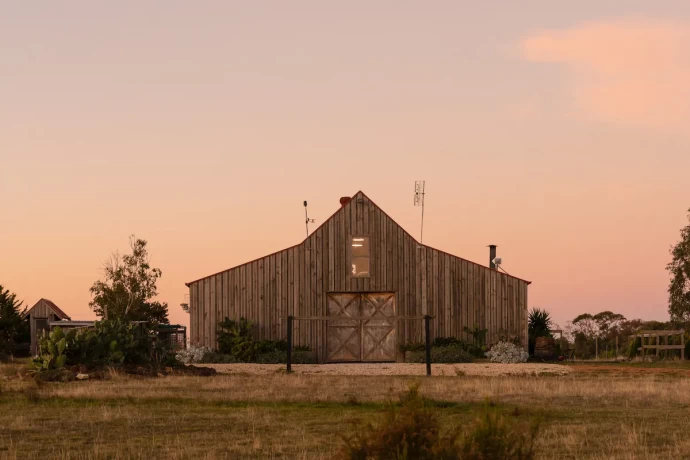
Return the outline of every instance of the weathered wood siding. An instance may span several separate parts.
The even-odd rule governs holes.
[[[27,312],[29,317],[31,345],[31,351],[32,357],[38,353],[38,332],[36,329],[36,320],[39,319],[55,320],[59,319],[55,314],[52,308],[42,299],[41,299]]]
[[[245,317],[254,322],[258,339],[284,339],[286,331],[283,318],[287,316],[325,316],[327,312],[327,292],[395,292],[399,316],[413,316],[432,315],[431,330],[432,337],[451,336],[472,340],[463,328],[488,328],[487,343],[495,343],[502,337],[518,337],[523,345],[527,346],[527,300],[528,282],[418,243],[383,211],[360,192],[314,232],[301,244],[211,276],[190,283],[190,343],[216,347],[217,323],[225,317],[233,319]],[[351,235],[368,235],[370,247],[370,278],[354,278],[349,268],[348,249]],[[311,346],[315,350],[324,343],[326,331],[318,321],[295,321],[294,344]],[[423,340],[423,325],[421,321],[405,321],[398,325],[398,343]]]

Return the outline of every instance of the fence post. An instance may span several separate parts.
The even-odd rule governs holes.
[[[685,333],[684,329],[681,329],[680,342],[681,345],[683,345],[683,348],[681,348],[681,360],[685,360],[685,352],[684,354],[685,348],[684,350],[685,342]]]
[[[293,342],[292,334],[293,330],[293,316],[289,315],[287,318],[287,374],[292,372],[291,366]]]
[[[431,351],[430,328],[430,318],[429,314],[424,316],[425,326],[425,351],[426,371],[426,375],[429,376],[431,375]]]

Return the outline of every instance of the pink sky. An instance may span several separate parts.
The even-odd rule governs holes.
[[[668,247],[676,242],[690,206],[690,89],[690,2],[550,2],[380,2],[251,2],[241,6],[228,2],[4,2],[0,12],[0,282],[30,304],[46,296],[75,318],[91,319],[89,287],[100,275],[101,264],[113,250],[126,250],[130,233],[149,240],[153,265],[162,268],[159,300],[169,302],[171,322],[189,323],[181,309],[187,282],[297,243],[304,237],[302,200],[308,200],[317,226],[338,208],[338,199],[361,189],[412,234],[419,236],[419,209],[411,206],[414,180],[427,180],[424,243],[472,260],[487,263],[489,243],[497,244],[507,272],[532,281],[529,305],[548,309],[561,325],[581,312],[612,310],[630,317],[666,320]]]

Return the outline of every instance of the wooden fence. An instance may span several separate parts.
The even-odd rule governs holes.
[[[685,348],[684,337],[685,332],[682,328],[681,330],[653,330],[639,331],[635,336],[636,338],[640,338],[641,345],[638,349],[642,355],[642,359],[644,360],[646,350],[655,350],[656,357],[659,357],[659,350],[680,350],[681,359],[684,360],[685,356],[684,352]],[[679,335],[679,340],[674,339]],[[680,344],[675,344],[676,340]]]

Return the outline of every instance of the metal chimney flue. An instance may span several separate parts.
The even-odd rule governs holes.
[[[497,246],[495,245],[489,245],[490,253],[490,265],[489,263],[490,268],[495,270],[497,268],[495,262],[494,264],[494,260],[496,257],[496,250]]]

